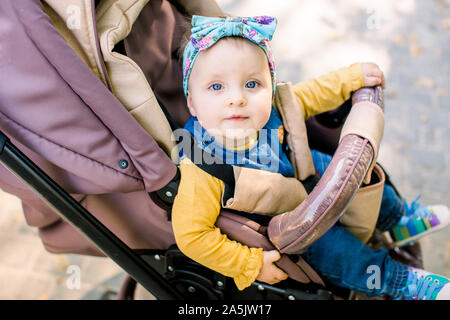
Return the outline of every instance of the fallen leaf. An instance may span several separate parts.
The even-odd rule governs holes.
[[[436,88],[435,90],[435,94],[440,97],[448,97],[449,95],[447,90],[443,88]]]
[[[56,256],[55,266],[57,270],[61,272],[65,272],[69,265],[68,255],[62,254]]]
[[[337,40],[343,37],[343,34],[335,30],[328,30],[327,34],[326,35],[329,40]]]
[[[414,57],[419,55],[423,52],[423,48],[419,45],[412,43],[414,44],[411,44],[409,49],[410,53],[410,55]]]
[[[433,88],[435,85],[433,79],[423,76],[422,76],[415,82],[414,86],[417,87]]]
[[[394,42],[398,45],[404,45],[406,41],[405,40],[404,36],[400,34],[395,34],[393,40],[394,38]]]
[[[410,34],[407,36],[407,40],[411,43],[415,43],[419,40],[418,39],[417,35],[413,34]]]
[[[13,219],[17,222],[22,222],[24,219],[22,212],[15,212],[13,216]]]
[[[38,300],[48,300],[48,294],[46,293],[44,293],[40,296],[39,296]]]

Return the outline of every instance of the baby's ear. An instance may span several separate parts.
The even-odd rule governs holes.
[[[192,116],[196,116],[196,112],[194,106],[193,108],[192,98],[188,90],[187,95],[187,105],[190,112]]]

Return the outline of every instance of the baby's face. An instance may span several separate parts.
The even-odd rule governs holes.
[[[192,115],[196,116],[203,127],[213,136],[228,140],[232,139],[241,141],[254,136],[267,122],[270,116],[272,99],[272,81],[267,58],[263,50],[256,45],[247,40],[230,38],[224,38],[207,50],[200,53],[196,60],[189,79],[188,107]]]

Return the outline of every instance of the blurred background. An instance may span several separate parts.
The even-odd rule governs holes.
[[[384,135],[380,150],[379,161],[389,173],[392,180],[409,204],[420,194],[422,204],[444,204],[450,207],[450,152],[449,118],[450,112],[450,37],[450,0],[382,0],[374,1],[340,0],[217,0],[218,5],[226,12],[235,15],[270,15],[278,18],[278,26],[272,44],[278,72],[278,80],[296,82],[319,76],[335,69],[347,66],[355,62],[376,62],[386,75],[385,106],[386,123]],[[0,299],[93,299],[110,298],[118,288],[125,275],[123,271],[108,259],[75,255],[54,255],[45,251],[35,230],[26,225],[18,198],[0,191]],[[450,227],[421,240],[425,266],[427,270],[450,277]]]

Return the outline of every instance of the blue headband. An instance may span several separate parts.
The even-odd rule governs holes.
[[[183,86],[185,95],[187,96],[188,86],[188,80],[195,61],[199,53],[209,48],[217,42],[221,38],[234,36],[246,38],[259,46],[266,54],[269,64],[272,80],[273,92],[275,92],[276,81],[275,78],[275,67],[270,45],[270,41],[276,28],[277,22],[276,18],[267,16],[224,18],[197,16],[195,14],[192,18],[192,34],[188,43],[184,51],[183,62]]]

